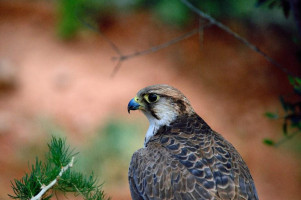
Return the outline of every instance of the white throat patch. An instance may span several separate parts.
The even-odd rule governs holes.
[[[150,123],[149,127],[146,133],[144,143],[144,147],[146,147],[146,145],[152,136],[154,136],[156,132],[160,127],[156,126],[154,123]]]
[[[149,127],[146,133],[144,144],[144,147],[146,147],[146,145],[151,138],[151,137],[155,135],[155,134],[160,128],[161,127],[165,125],[168,126],[171,122],[175,120],[178,114],[174,109],[170,109],[169,106],[160,106],[159,111],[160,109],[160,113],[156,113],[160,120],[157,119],[149,113],[145,112],[144,113],[148,119],[149,121]]]

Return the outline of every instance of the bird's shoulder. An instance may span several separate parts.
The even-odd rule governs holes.
[[[197,182],[209,190],[217,191],[218,196],[224,198],[243,198],[257,199],[256,188],[255,190],[254,182],[247,166],[241,156],[231,143],[230,143],[218,133],[214,131],[206,124],[204,120],[197,115],[185,116],[177,120],[168,127],[164,127],[151,141],[159,144],[166,149],[170,156],[176,159],[182,165],[196,178]]]

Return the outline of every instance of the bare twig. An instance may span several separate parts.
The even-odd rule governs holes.
[[[88,28],[96,32],[102,36],[105,40],[117,54],[121,56],[122,54],[121,50],[118,47],[114,42],[107,37],[100,31],[99,30],[99,29],[94,27],[94,26],[83,20],[79,18],[78,18],[81,23]]]
[[[198,8],[196,7],[187,0],[182,0],[180,1],[188,7],[188,8],[201,17],[207,20],[212,24],[215,25],[235,38],[241,42],[254,51],[258,53],[264,57],[267,61],[271,63],[285,73],[294,77],[296,76],[296,75],[280,64],[261,50],[256,46],[232,30],[227,26],[218,21],[209,15],[202,11]]]
[[[193,30],[189,32],[184,34],[185,35],[180,36],[162,44],[155,46],[152,47],[144,50],[129,54],[118,57],[113,57],[113,60],[117,60],[124,61],[131,58],[138,56],[140,56],[148,54],[153,53],[167,47],[172,45],[180,41],[188,38],[198,33],[199,31],[198,27],[197,29],[193,29]]]
[[[198,28],[194,29],[191,31],[169,41],[153,47],[140,51],[133,53],[132,53],[125,55],[119,55],[117,58],[116,56],[111,59],[115,60],[119,60],[118,61],[117,65],[116,65],[112,75],[116,74],[116,73],[120,67],[121,63],[122,62],[126,60],[130,59],[137,56],[147,55],[148,54],[153,53],[162,49],[168,47],[181,41],[187,39],[196,34],[201,30],[201,31],[206,28],[212,25],[211,23],[206,23],[208,24],[203,25]]]
[[[120,59],[119,59],[112,72],[111,77],[114,77],[120,68],[122,64],[122,60]],[[120,57],[122,57],[121,55]]]
[[[206,25],[199,26],[199,28],[193,30],[185,34],[162,44],[137,52],[124,55],[115,43],[107,37],[96,28],[91,25],[83,20],[79,19],[83,25],[96,32],[100,34],[106,41],[116,53],[118,56],[112,57],[112,60],[117,61],[117,62],[112,72],[111,77],[114,77],[120,68],[123,62],[129,59],[139,56],[150,54],[172,45],[178,42],[188,38],[198,33],[199,37],[200,43],[202,42],[203,32],[204,29],[212,25],[215,25],[235,38],[244,44],[248,47],[262,56],[269,62],[278,68],[285,73],[294,77],[296,77],[296,75],[269,56],[255,45],[250,42],[249,41],[232,30],[227,26],[216,20],[216,19],[202,11],[196,7],[187,0],[180,0],[185,5],[191,10],[202,18],[208,21]]]
[[[205,22],[205,20],[203,18],[199,17],[199,43],[201,48],[203,47],[204,43],[204,28],[202,27]]]
[[[274,144],[275,147],[278,147],[284,143],[288,140],[289,140],[297,135],[301,133],[300,131],[297,131],[293,133],[284,137]]]
[[[124,55],[115,43],[108,38],[103,34],[96,28],[83,20],[79,19],[83,25],[92,30],[100,34],[106,41],[116,53],[119,56],[115,56],[111,59],[118,62],[117,63],[114,68],[112,72],[111,77],[114,77],[120,68],[121,68],[122,62],[137,56],[147,55],[148,54],[153,53],[167,47],[177,43],[190,37],[196,34],[201,32],[206,28],[207,28],[212,25],[211,23],[207,23],[203,25],[200,25],[199,28],[194,29],[191,31],[169,41],[153,47],[140,51],[137,52]]]
[[[80,22],[85,26],[90,29],[96,32],[102,36],[105,40],[107,42],[120,58],[124,56],[123,55],[121,51],[116,44],[101,32],[101,31],[85,21],[80,19],[79,17]],[[123,59],[119,59],[112,72],[111,77],[115,77],[114,76],[120,68],[122,64]]]
[[[56,184],[58,180],[63,174],[66,171],[73,166],[74,158],[75,157],[72,157],[70,163],[63,167],[62,168],[60,172],[57,177],[46,186],[44,185],[42,185],[41,189],[42,189],[37,195],[31,198],[31,200],[40,200],[44,194]]]

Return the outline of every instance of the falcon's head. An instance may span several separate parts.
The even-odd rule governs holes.
[[[131,100],[128,105],[128,113],[131,110],[141,110],[145,114],[149,121],[151,126],[155,126],[156,129],[164,125],[169,125],[173,121],[179,116],[184,115],[190,115],[194,113],[194,111],[189,102],[187,98],[178,90],[170,86],[166,85],[158,84],[160,85],[152,85],[140,90],[137,94],[136,97]]]

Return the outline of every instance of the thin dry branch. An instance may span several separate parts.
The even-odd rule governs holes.
[[[194,29],[191,31],[169,41],[161,44],[144,50],[129,54],[120,56],[121,57],[113,57],[113,60],[117,60],[124,61],[131,58],[148,54],[153,53],[162,49],[168,47],[172,45],[188,38],[200,32],[198,31],[201,30],[205,28],[206,27],[211,26],[211,24],[206,24],[206,25],[199,28]]]
[[[103,34],[96,28],[83,20],[79,19],[83,25],[92,30],[100,34],[116,53],[119,56],[115,56],[111,59],[118,62],[117,63],[114,68],[112,72],[111,77],[114,77],[120,68],[121,68],[122,62],[137,56],[147,55],[148,54],[153,53],[160,50],[168,47],[181,41],[191,37],[192,36],[196,34],[199,34],[206,28],[214,24],[209,23],[203,24],[205,25],[201,25],[197,28],[191,31],[182,35],[171,40],[156,46],[140,51],[124,55],[115,43]]]
[[[111,77],[114,77],[119,70],[122,64],[122,60],[120,59],[119,59],[112,72]]]
[[[79,18],[79,20],[83,25],[92,30],[96,32],[102,36],[105,40],[107,42],[120,58],[124,57],[121,51],[116,44],[101,32],[101,31],[85,21]],[[123,59],[119,59],[112,72],[111,77],[114,77],[116,73],[117,73],[120,68],[122,64]],[[113,58],[114,60],[114,57]]]
[[[216,20],[216,19],[202,11],[196,7],[187,0],[181,0],[181,2],[200,17],[208,21],[208,23],[204,25],[200,25],[199,28],[193,30],[183,35],[178,37],[159,45],[140,51],[124,55],[115,43],[107,37],[96,28],[89,24],[83,20],[79,19],[83,25],[96,32],[100,34],[116,53],[118,56],[112,57],[112,60],[117,61],[117,62],[112,72],[111,77],[114,77],[121,67],[123,62],[129,59],[139,56],[150,54],[160,50],[168,47],[172,45],[188,38],[198,33],[199,35],[199,42],[202,43],[203,37],[203,30],[210,26],[215,25],[235,38],[241,42],[252,50],[256,52],[265,58],[269,62],[278,68],[285,73],[291,76],[296,77],[296,75],[269,56],[255,45],[250,42],[249,41],[232,30],[227,26]]]
[[[92,25],[85,21],[79,18],[78,18],[81,23],[86,27],[96,32],[102,36],[105,40],[111,47],[119,56],[122,56],[122,52],[121,51],[115,43],[107,37],[100,31]]]
[[[288,140],[292,139],[292,138],[301,133],[299,130],[291,134],[284,137],[273,145],[276,147],[279,147],[280,146]]]
[[[212,25],[211,23],[206,23],[208,24],[203,25],[198,28],[194,29],[191,31],[173,39],[169,41],[153,47],[140,51],[132,53],[125,55],[120,55],[116,57],[116,56],[111,59],[115,60],[119,61],[118,62],[113,71],[112,76],[114,76],[117,72],[121,66],[122,62],[126,60],[130,59],[137,56],[147,55],[148,54],[153,53],[162,49],[166,48],[183,40],[187,39],[196,34],[197,34],[204,29]]]
[[[202,11],[198,8],[196,7],[187,0],[181,0],[181,2],[185,5],[192,11],[201,17],[207,20],[212,24],[215,25],[235,38],[244,44],[251,49],[264,57],[267,61],[271,63],[285,73],[294,77],[296,76],[296,75],[280,64],[275,60],[269,56],[261,50],[255,45],[251,43],[246,39],[241,36],[237,33],[232,30],[227,26],[218,21],[209,15]]]

